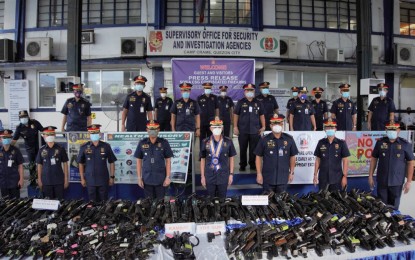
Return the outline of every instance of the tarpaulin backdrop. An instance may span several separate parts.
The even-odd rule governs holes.
[[[181,95],[179,85],[184,82],[192,84],[193,86],[190,96],[192,99],[196,99],[199,95],[203,94],[203,89],[202,84],[206,82],[211,82],[213,85],[212,93],[217,94],[219,93],[219,86],[225,85],[228,86],[228,95],[234,100],[240,100],[243,96],[242,86],[250,83],[255,84],[255,60],[251,59],[191,59],[172,59],[172,75],[174,94],[175,99],[180,99]]]

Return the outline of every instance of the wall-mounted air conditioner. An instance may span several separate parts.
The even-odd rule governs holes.
[[[144,37],[122,37],[121,40],[121,57],[144,57],[145,51],[145,42]]]
[[[396,44],[395,50],[396,52],[396,56],[395,54],[396,59],[396,63],[400,65],[404,65],[415,66],[415,46],[408,44]]]
[[[93,44],[94,42],[94,31],[82,31],[81,34],[81,43],[84,44]]]
[[[344,62],[345,61],[344,50],[342,49],[330,49],[324,48],[324,59],[325,61],[329,61]]]
[[[298,41],[297,37],[285,36],[281,36],[280,39],[280,58],[298,59],[298,54],[297,49]]]
[[[6,39],[0,39],[0,62],[10,62],[15,60],[16,46],[16,44],[14,40]]]
[[[33,61],[50,60],[51,58],[53,46],[53,39],[49,37],[41,37],[39,38],[26,38],[25,41],[25,60],[28,61]]]

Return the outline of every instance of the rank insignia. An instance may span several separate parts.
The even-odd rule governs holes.
[[[142,103],[145,103],[145,98],[142,98]]]
[[[41,156],[44,158],[46,158],[48,154],[49,153],[45,150],[44,149],[41,153]]]
[[[388,144],[386,143],[382,143],[381,148],[382,149],[388,149]]]
[[[267,142],[267,146],[270,147],[275,147],[275,145],[274,141],[271,140]]]
[[[401,145],[400,144],[396,146],[397,150],[401,150]]]
[[[177,106],[176,104],[177,109],[181,109],[183,106],[183,104],[181,103],[177,103]]]
[[[340,103],[338,105],[339,108],[343,108],[344,106],[344,104]]]
[[[131,102],[135,102],[136,100],[136,98],[134,97],[130,97],[129,101]]]
[[[148,149],[149,147],[149,145],[147,144],[143,144],[142,147],[144,149]]]
[[[33,129],[36,127],[32,124],[31,127]]]
[[[67,106],[67,108],[71,109],[73,106],[73,104],[72,103],[68,103]]]
[[[228,143],[227,145],[227,142],[224,142],[223,145],[225,147],[227,147]]]
[[[287,140],[286,142],[285,140],[283,143],[284,146],[287,146],[288,144]]]
[[[56,157],[59,153],[59,149],[55,149],[54,157],[55,155]]]
[[[102,147],[101,149],[101,153],[105,153],[105,148]]]

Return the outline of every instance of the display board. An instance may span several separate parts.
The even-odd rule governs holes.
[[[80,182],[80,177],[78,165],[77,161],[77,157],[79,153],[80,148],[84,143],[89,141],[90,139],[89,134],[85,132],[71,132],[67,134],[68,151],[69,165],[69,181],[72,182]]]
[[[20,110],[25,110],[29,111],[29,80],[6,80],[5,82],[6,88],[8,91],[7,106],[8,110],[9,122],[9,129],[15,129],[20,123],[18,115]]]

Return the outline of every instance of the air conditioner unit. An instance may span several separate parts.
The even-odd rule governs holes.
[[[344,54],[344,50],[342,49],[330,49],[324,48],[324,59],[325,61],[329,61],[344,62],[345,60]]]
[[[0,39],[0,62],[6,62],[13,61],[15,60],[16,44],[14,40],[6,39]]]
[[[297,37],[283,36],[281,36],[280,41],[280,58],[285,58],[296,59],[298,58],[297,47],[298,42]]]
[[[144,57],[145,49],[145,42],[144,37],[122,37],[121,40],[121,57]]]
[[[42,37],[40,38],[27,38],[25,41],[25,60],[28,61],[32,61],[49,60],[51,59],[53,44],[53,39],[49,37]]]
[[[379,46],[372,46],[372,64],[379,64],[380,62],[380,55]]]
[[[82,31],[81,36],[81,43],[84,44],[93,44],[94,42],[94,31]]]
[[[400,65],[410,65],[415,66],[415,46],[407,44],[396,44],[396,49],[395,47],[396,52],[396,56],[395,54],[396,59],[396,63]]]

